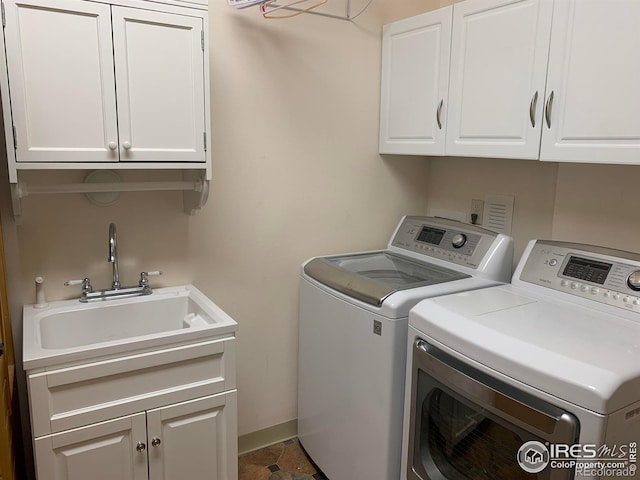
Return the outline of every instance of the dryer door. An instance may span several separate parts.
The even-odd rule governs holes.
[[[421,339],[414,342],[407,480],[559,480],[574,479],[572,469],[554,469],[549,466],[549,450],[545,447],[551,443],[574,444],[578,437],[578,420],[571,414],[489,376],[450,356]]]

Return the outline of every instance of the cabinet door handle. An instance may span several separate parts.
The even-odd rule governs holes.
[[[537,104],[538,96],[538,92],[537,90],[531,99],[529,112],[531,124],[532,127],[535,128],[535,115]]]
[[[549,96],[546,103],[545,108],[545,115],[546,121],[548,128],[551,128],[551,113],[554,96],[554,91],[552,91]]]
[[[151,442],[152,447],[157,447],[161,445],[161,439],[157,437],[153,437],[152,441]]]
[[[137,442],[136,448],[137,452],[143,452],[146,450],[146,446],[145,443],[141,442]]]
[[[113,141],[112,141],[108,143],[108,148],[113,151],[117,149],[117,142]]]
[[[124,150],[130,150],[132,146],[130,142],[126,141],[122,143]]]
[[[444,100],[442,98],[437,109],[436,116],[437,123],[440,130],[442,129],[441,114],[442,109]]]

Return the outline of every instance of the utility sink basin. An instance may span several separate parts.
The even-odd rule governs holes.
[[[155,289],[151,295],[110,300],[97,303],[81,303],[77,300],[70,300],[51,302],[47,307],[39,309],[32,305],[23,307],[23,361],[25,370],[131,351],[167,345],[191,340],[201,337],[224,335],[237,330],[237,323],[193,285]]]

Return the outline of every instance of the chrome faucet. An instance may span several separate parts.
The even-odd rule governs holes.
[[[101,301],[118,298],[123,298],[144,295],[149,295],[153,293],[149,283],[149,276],[163,275],[161,271],[155,271],[141,272],[138,284],[134,286],[122,287],[119,278],[117,244],[117,232],[115,223],[109,224],[109,248],[108,261],[113,265],[113,277],[111,289],[99,290],[94,290],[92,286],[89,278],[66,281],[65,286],[82,285],[82,292],[79,301],[84,303],[94,301]]]
[[[109,252],[108,261],[112,263],[113,267],[113,274],[112,289],[116,290],[120,289],[121,285],[119,279],[118,265],[117,244],[117,232],[115,223],[111,223],[109,227]]]

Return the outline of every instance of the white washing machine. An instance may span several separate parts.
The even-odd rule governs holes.
[[[419,300],[438,295],[487,287],[508,281],[512,271],[513,239],[468,224],[427,217],[403,217],[385,250],[311,259],[302,265],[299,312],[298,440],[327,477],[332,480],[390,480],[399,476],[400,468],[408,312]]]
[[[637,478],[637,444],[640,440],[640,255],[592,246],[539,240],[529,242],[510,284],[423,301],[409,313],[407,385],[402,479],[425,480],[614,479]]]

